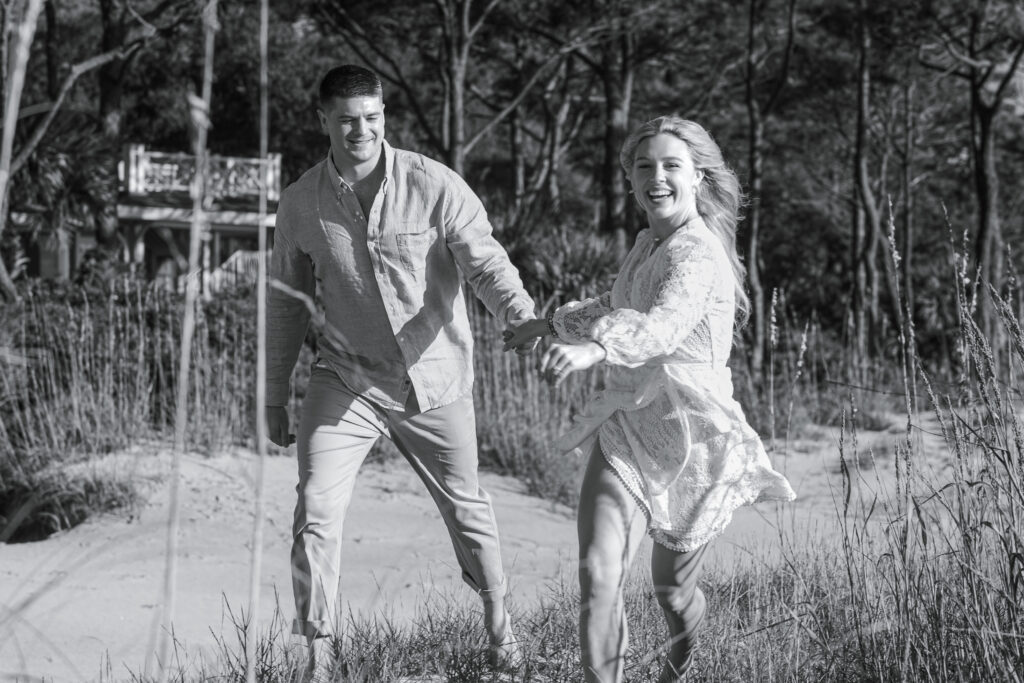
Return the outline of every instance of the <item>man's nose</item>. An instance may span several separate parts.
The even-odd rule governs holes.
[[[353,123],[353,127],[357,133],[361,133],[365,130],[367,122],[365,118],[360,117],[355,119]]]

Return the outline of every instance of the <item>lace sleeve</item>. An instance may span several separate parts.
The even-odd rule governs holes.
[[[592,325],[590,338],[603,346],[607,353],[606,363],[635,368],[652,358],[670,353],[678,347],[705,315],[717,277],[721,277],[711,245],[704,240],[689,237],[667,246],[669,262],[664,275],[655,290],[651,307],[645,312],[624,308],[614,310]]]
[[[550,320],[560,342],[583,343],[592,340],[591,330],[595,322],[612,311],[610,303],[611,299],[611,293],[607,292],[599,296],[579,301],[570,302],[556,309]]]

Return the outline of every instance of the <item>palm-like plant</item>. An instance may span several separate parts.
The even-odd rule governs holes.
[[[59,229],[77,234],[92,233],[107,237],[116,223],[116,184],[112,182],[111,150],[106,146],[95,120],[73,112],[57,121],[47,139],[40,143],[29,160],[13,179],[11,198],[12,212],[22,215],[17,229],[29,243],[38,240],[42,234]]]

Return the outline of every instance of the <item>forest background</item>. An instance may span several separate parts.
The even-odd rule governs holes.
[[[946,299],[955,273],[1016,292],[1024,197],[1019,188],[1024,156],[1024,13],[1019,2],[765,0],[746,2],[447,0],[337,3],[307,1],[270,3],[270,151],[282,151],[285,185],[322,157],[326,148],[313,113],[317,81],[331,65],[354,60],[376,69],[385,81],[389,140],[443,161],[467,177],[484,200],[497,230],[542,302],[580,294],[581,284],[605,281],[641,224],[617,160],[621,141],[634,124],[671,111],[699,121],[711,131],[742,179],[749,201],[738,233],[753,303],[745,355],[757,373],[762,371],[773,291],[799,319],[815,318],[823,329],[860,356],[892,355],[903,314],[895,290],[902,286],[924,358],[949,367],[953,353],[946,340],[959,323]],[[199,6],[194,2],[53,1],[45,3],[19,116],[9,206],[30,213],[39,229],[54,224],[113,238],[117,161],[129,141],[168,151],[190,151],[188,92],[198,92],[202,56]],[[212,154],[258,155],[258,13],[255,5],[230,1],[219,4],[209,146]],[[7,291],[20,263],[12,229],[3,231]],[[978,298],[983,328],[991,330],[988,297]],[[578,254],[596,238],[618,249]],[[963,246],[967,262],[951,268],[954,249]],[[890,256],[890,236],[902,256],[897,266]]]
[[[283,185],[325,156],[327,145],[315,119],[315,87],[326,69],[343,62],[365,63],[384,79],[388,140],[444,162],[465,176],[484,202],[499,237],[541,308],[606,289],[641,223],[617,159],[623,137],[639,122],[671,111],[700,122],[714,135],[748,194],[738,236],[753,308],[731,359],[739,399],[774,454],[802,424],[827,423],[848,430],[890,427],[892,409],[906,409],[907,443],[893,454],[901,494],[886,502],[883,530],[867,525],[878,501],[869,499],[852,527],[851,489],[846,488],[838,544],[798,550],[780,565],[726,578],[708,591],[729,616],[713,627],[718,667],[707,680],[754,680],[767,663],[797,681],[813,672],[824,680],[1018,680],[1024,639],[1024,516],[1018,380],[1024,365],[1020,241],[1024,230],[1024,3],[1018,1],[708,0],[393,0],[386,2],[301,0],[269,3],[269,151],[282,153]],[[116,220],[117,164],[129,142],[176,153],[193,150],[204,66],[213,64],[208,146],[212,154],[259,155],[259,7],[230,0],[218,3],[212,62],[204,57],[203,5],[193,0],[3,0],[3,94],[8,105],[18,72],[15,34],[26,11],[39,10],[19,108],[5,106],[0,168],[0,407],[0,542],[43,538],[100,510],[130,504],[137,493],[126,476],[67,467],[171,430],[184,309],[180,296],[149,285],[127,264]],[[496,322],[475,310],[478,436],[484,465],[516,475],[542,497],[573,503],[579,470],[551,452],[550,442],[600,379],[599,372],[572,379],[560,393],[544,388],[529,363],[499,352]],[[198,303],[186,447],[211,452],[231,443],[253,444],[255,304],[251,286]],[[29,277],[27,250],[54,226],[96,238],[99,244],[72,282],[48,283]],[[933,410],[950,456],[951,485],[914,479],[920,450],[919,416]],[[573,672],[570,598],[544,646],[548,664]],[[848,486],[857,440],[837,455]],[[639,650],[638,670],[651,667],[656,633]],[[780,623],[788,630],[783,647],[772,639]],[[835,552],[845,570],[825,568]],[[301,362],[295,385],[298,399],[304,384]]]

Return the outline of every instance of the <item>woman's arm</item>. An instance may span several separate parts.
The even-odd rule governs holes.
[[[657,288],[652,305],[646,312],[622,308],[610,312],[594,323],[590,331],[589,339],[599,343],[606,351],[606,363],[635,368],[652,358],[668,354],[675,350],[706,315],[717,279],[729,275],[722,272],[709,237],[689,235],[668,246],[670,262]]]
[[[579,301],[570,302],[552,311],[545,320],[539,318],[528,320],[519,325],[511,325],[503,334],[505,351],[545,336],[550,336],[563,343],[583,344],[592,341],[589,332],[594,323],[612,310],[610,306],[610,291],[600,296]]]

